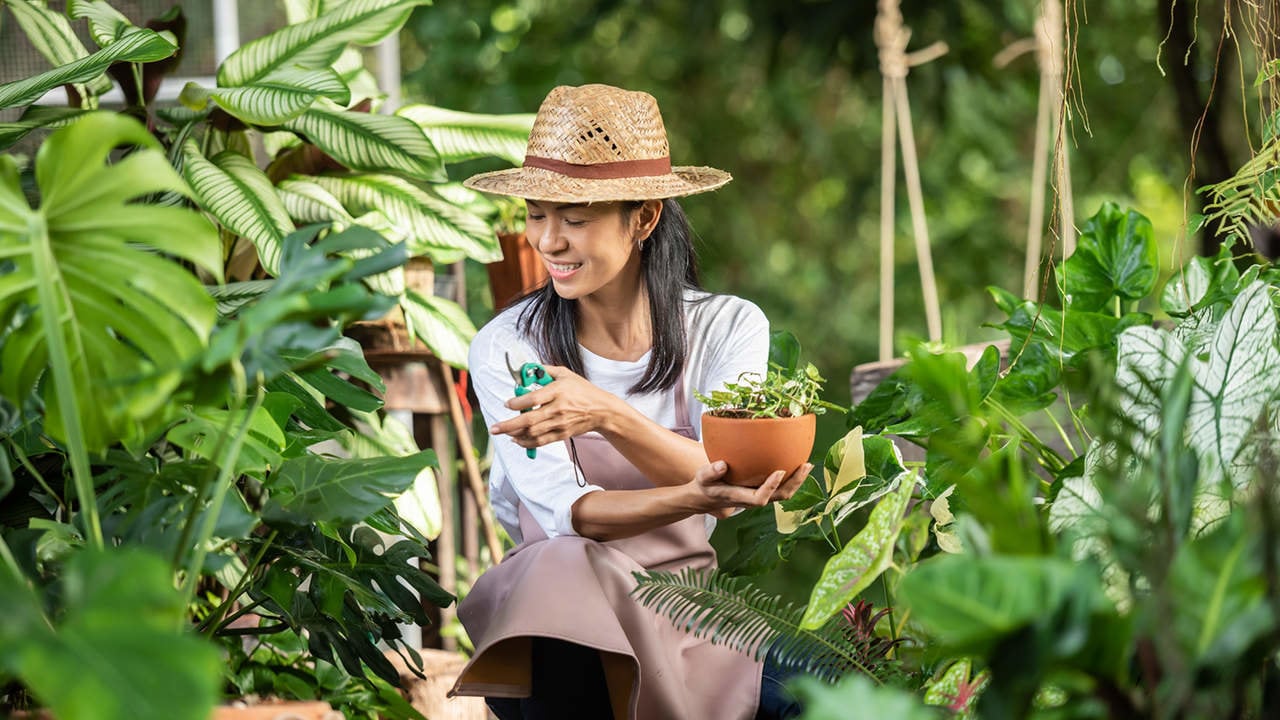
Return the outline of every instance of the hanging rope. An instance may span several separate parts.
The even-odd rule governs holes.
[[[1063,84],[1065,54],[1063,13],[1060,0],[1043,0],[1041,16],[1036,23],[1034,37],[1011,44],[993,59],[997,67],[1003,67],[1023,53],[1034,51],[1040,71],[1040,81],[1032,177],[1032,190],[1027,230],[1027,249],[1024,268],[1024,298],[1035,301],[1039,296],[1039,269],[1041,261],[1049,151],[1048,145],[1051,129],[1055,137],[1053,153],[1056,184],[1061,205],[1059,215],[1064,257],[1073,253],[1075,245],[1073,200],[1063,118],[1065,99]]]
[[[883,80],[881,229],[880,242],[880,323],[879,354],[882,361],[892,359],[894,316],[894,235],[895,203],[895,132],[901,134],[903,162],[930,341],[941,341],[940,311],[933,267],[906,84],[905,80],[910,68],[933,60],[948,52],[945,43],[938,42],[912,54],[906,52],[911,32],[904,26],[898,0],[878,0],[878,10],[874,30]]]

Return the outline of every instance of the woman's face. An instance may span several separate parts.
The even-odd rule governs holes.
[[[623,203],[562,204],[544,201],[527,200],[526,238],[540,254],[558,294],[567,299],[580,299],[608,289],[625,290],[636,288],[640,270],[639,241],[651,233],[661,211],[661,203],[653,200],[630,212],[626,212]]]

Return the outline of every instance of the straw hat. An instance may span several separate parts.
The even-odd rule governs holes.
[[[655,99],[650,94],[598,84],[577,87],[563,86],[554,88],[543,101],[532,127],[523,167],[475,175],[464,182],[467,187],[486,192],[535,200],[570,203],[671,198],[695,194],[719,188],[731,180],[729,173],[709,167],[671,167],[666,130]]]

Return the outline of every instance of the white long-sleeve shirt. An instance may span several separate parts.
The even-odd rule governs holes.
[[[741,298],[690,291],[685,294],[686,354],[684,385],[690,419],[677,418],[672,389],[633,395],[627,391],[643,377],[650,354],[631,362],[606,359],[581,348],[586,378],[595,385],[618,396],[653,422],[668,429],[690,421],[700,439],[702,406],[693,395],[694,389],[706,394],[738,379],[742,372],[764,373],[768,365],[769,321],[757,306]],[[581,485],[564,442],[538,447],[535,459],[528,458],[525,449],[506,436],[492,437],[494,460],[489,479],[490,500],[497,518],[516,542],[522,542],[517,511],[521,503],[549,536],[577,534],[572,525],[571,507],[583,494],[603,489],[593,484]],[[527,361],[540,361],[532,342],[520,333],[518,322],[523,303],[505,310],[480,329],[471,344],[468,367],[487,427],[511,418],[518,414],[504,405],[514,394],[514,382],[507,369],[506,355],[515,367]]]

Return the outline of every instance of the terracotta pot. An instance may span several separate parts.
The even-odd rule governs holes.
[[[495,312],[501,310],[517,298],[542,285],[548,278],[547,270],[538,254],[528,242],[524,233],[499,233],[498,237],[503,256],[502,260],[487,265],[491,291]]]
[[[702,417],[702,443],[710,461],[724,460],[728,465],[728,483],[749,487],[758,487],[776,470],[791,472],[808,460],[814,444],[816,428],[816,415],[808,414],[798,417],[749,419],[720,417],[706,413]]]

